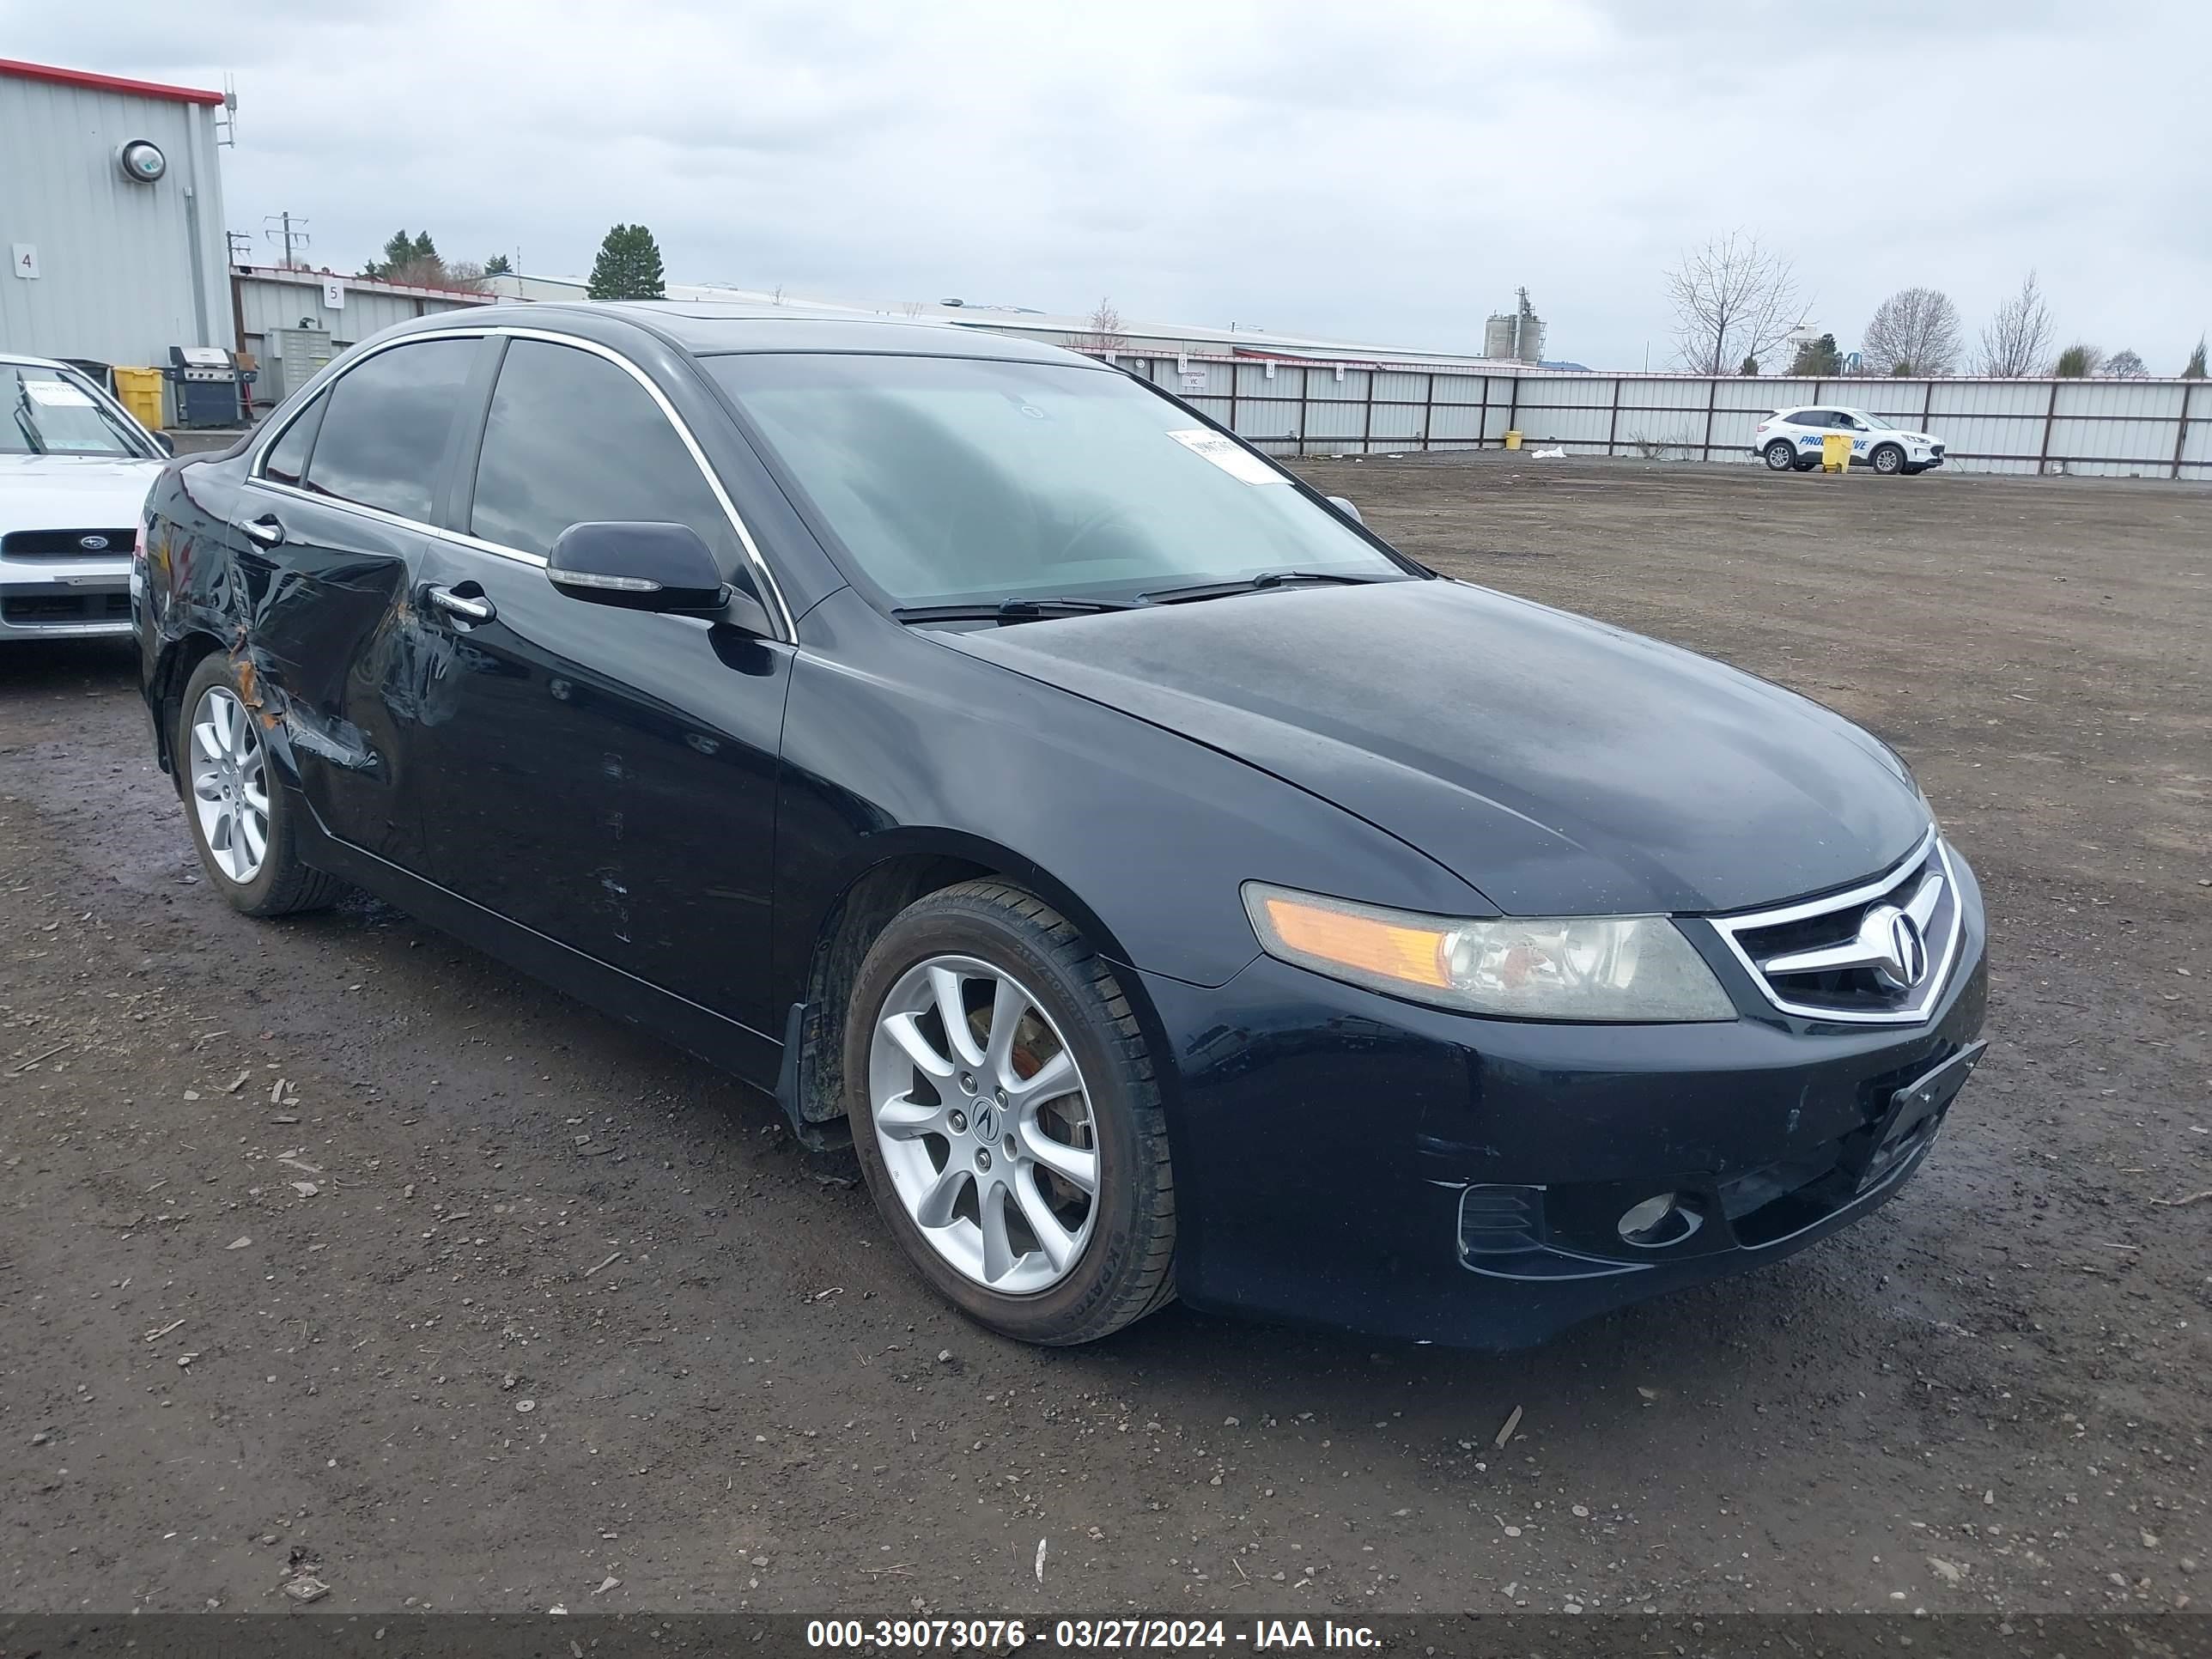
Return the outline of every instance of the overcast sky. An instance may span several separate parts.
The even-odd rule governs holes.
[[[583,274],[610,223],[641,220],[658,235],[669,277],[860,300],[960,297],[1082,313],[1109,295],[1127,319],[1259,326],[1394,345],[1479,349],[1484,318],[1525,284],[1550,328],[1548,355],[1611,368],[1662,367],[1673,356],[1662,276],[1686,246],[1741,226],[1790,255],[1813,297],[1809,316],[1850,347],[1883,295],[1908,283],[1947,289],[1973,333],[2028,266],[2039,269],[2063,337],[2140,350],[2155,373],[2172,374],[2212,319],[2212,147],[2205,128],[2212,5],[1859,0],[1579,3],[657,3],[246,0],[0,0],[0,52],[70,67],[211,87],[236,77],[239,143],[225,158],[226,217],[268,257],[263,217],[285,209],[310,221],[313,261],[356,270],[394,228],[428,229],[448,258],[507,252],[532,273]]]

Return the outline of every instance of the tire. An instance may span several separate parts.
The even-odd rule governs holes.
[[[1796,447],[1786,440],[1778,439],[1768,443],[1763,453],[1765,464],[1770,470],[1776,472],[1784,472],[1791,470],[1797,465]]]
[[[1904,450],[1897,444],[1885,443],[1876,447],[1869,457],[1869,463],[1874,471],[1884,477],[1899,476],[1905,470],[1905,458]]]
[[[216,650],[201,659],[183,690],[172,750],[189,830],[204,869],[214,886],[234,908],[249,916],[272,917],[327,908],[346,890],[339,878],[302,865],[296,856],[292,803],[270,766],[258,721],[247,703],[236,671],[224,653]],[[249,826],[258,820],[258,860],[252,858],[256,838]],[[212,746],[200,729],[220,730]],[[216,750],[231,757],[226,766]]]
[[[1099,1340],[1163,1305],[1172,1297],[1176,1211],[1165,1122],[1155,1070],[1133,1012],[1113,971],[1067,921],[1029,892],[995,880],[975,880],[926,896],[896,916],[870,948],[854,984],[843,1044],[848,1115],[861,1168],[878,1210],[916,1270],[967,1316],[994,1332],[1034,1344],[1064,1346]],[[942,1012],[950,996],[960,1012],[957,1042]]]

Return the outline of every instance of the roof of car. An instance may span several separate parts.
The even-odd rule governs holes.
[[[57,370],[71,369],[71,366],[58,361],[24,354],[0,353],[0,363],[32,366]]]
[[[446,312],[422,320],[430,325],[557,327],[563,319],[620,320],[648,328],[697,356],[749,352],[835,352],[957,356],[1040,362],[1089,363],[1091,360],[1056,346],[957,325],[863,317],[796,307],[713,301],[626,301],[580,303],[530,303],[469,308],[465,316]]]

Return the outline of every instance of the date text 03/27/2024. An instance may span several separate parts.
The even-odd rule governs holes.
[[[937,1619],[888,1620],[819,1620],[808,1622],[806,1645],[819,1650],[922,1650],[947,1648],[1012,1652],[1031,1644],[1064,1650],[1164,1650],[1224,1649],[1232,1644],[1256,1651],[1322,1649],[1358,1650],[1378,1648],[1381,1640],[1371,1626],[1294,1619],[1255,1619],[1242,1630],[1219,1620],[1117,1618],[1039,1620],[1001,1620]]]

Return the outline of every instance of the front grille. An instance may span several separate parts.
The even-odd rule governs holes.
[[[130,621],[132,604],[127,590],[109,592],[22,593],[11,592],[0,596],[0,620],[16,627],[62,626]]]
[[[1956,954],[1962,920],[1956,876],[1945,848],[1932,830],[1916,852],[1883,877],[1850,891],[1770,911],[1714,919],[1712,923],[1772,1003],[1787,1012],[1850,1023],[1910,1024],[1923,1018],[1939,995]]]
[[[1945,453],[1945,446],[1939,442],[1929,447],[1931,456],[1937,459],[1942,458]]]
[[[107,529],[87,528],[83,529],[16,531],[0,537],[0,556],[31,557],[102,557],[131,554],[136,547],[136,528]],[[106,538],[105,548],[88,549],[82,544],[85,538]]]

